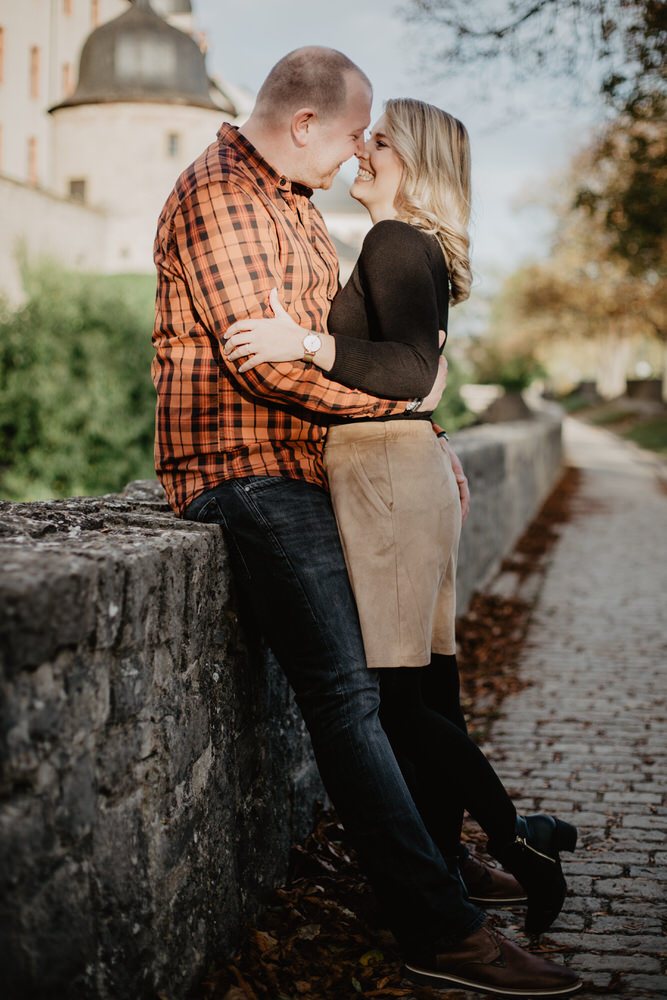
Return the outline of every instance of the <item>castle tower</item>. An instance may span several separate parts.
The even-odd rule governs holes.
[[[50,109],[53,119],[53,175],[55,192],[104,211],[107,217],[107,240],[104,271],[151,271],[153,239],[158,213],[179,173],[212,141],[223,118],[234,121],[237,113],[232,101],[218,91],[214,103],[203,54],[192,37],[168,23],[147,0],[136,0],[124,13],[93,31],[82,49],[77,87],[69,98]],[[161,0],[166,14],[191,15],[190,0]]]

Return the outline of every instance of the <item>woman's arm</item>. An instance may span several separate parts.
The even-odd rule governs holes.
[[[322,345],[312,360],[333,380],[352,388],[381,393],[388,398],[426,397],[438,372],[438,357],[444,334],[439,330],[439,310],[432,268],[423,234],[406,224],[390,220],[373,228],[366,238],[358,267],[365,294],[364,303],[380,341],[345,335],[346,311],[333,309],[330,328],[334,329],[335,337],[317,333]],[[275,318],[238,320],[227,331],[225,353],[230,360],[242,360],[241,373],[261,363],[302,360],[305,351],[303,340],[310,331],[298,326],[281,306],[276,292],[271,292],[270,302]],[[441,280],[446,290],[447,274],[443,258]]]
[[[305,347],[303,342],[306,336],[312,332],[298,326],[280,305],[277,289],[273,289],[270,294],[270,303],[275,315],[274,319],[250,319],[238,321],[231,325],[223,335],[226,342],[224,352],[230,361],[245,357],[249,358],[238,368],[241,373],[261,363],[299,360],[303,358]],[[445,357],[439,357],[434,380],[425,397],[413,397],[414,401],[420,400],[415,412],[431,413],[436,407],[446,387],[447,375],[447,363]],[[330,368],[332,356],[335,356],[336,341],[333,336],[317,333],[322,345],[313,358],[313,362],[326,371]],[[445,332],[439,330],[439,345],[444,342]]]
[[[366,236],[358,265],[356,286],[346,286],[336,299],[329,318],[329,329],[336,337],[336,357],[327,377],[349,386],[382,386],[390,399],[408,389],[408,395],[424,396],[432,382],[437,369],[439,352],[438,331],[448,301],[448,276],[444,256],[435,241],[409,224],[395,220],[384,220],[376,225]],[[371,340],[346,335],[361,302],[365,308]]]
[[[261,363],[272,363],[302,360],[306,352],[305,337],[314,332],[299,326],[289,315],[280,303],[278,290],[274,288],[270,294],[269,301],[275,317],[240,320],[232,324],[223,335],[226,342],[224,352],[229,360],[249,359],[240,364],[239,372],[247,371]],[[336,351],[335,338],[328,334],[316,333],[321,345],[312,358],[313,363],[327,373],[334,363]]]

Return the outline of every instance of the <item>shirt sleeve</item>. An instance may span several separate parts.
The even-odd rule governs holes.
[[[377,224],[366,236],[359,262],[359,278],[372,335],[381,338],[371,340],[345,335],[344,328],[330,330],[336,336],[336,359],[327,376],[337,382],[393,398],[426,397],[430,391],[437,376],[440,349],[438,344],[439,314],[434,275],[428,245],[423,233],[411,225],[395,220],[386,220]]]
[[[216,182],[198,188],[183,202],[175,221],[173,236],[196,311],[207,329],[218,338],[237,319],[267,315],[270,289],[283,285],[283,274],[278,236],[270,215],[257,197],[233,182]],[[238,372],[238,362],[228,361],[221,351],[221,358],[230,378],[240,390],[262,400],[318,414],[356,417],[383,416],[405,411],[406,401],[384,399],[332,383],[315,365],[303,362],[260,365],[243,373]]]

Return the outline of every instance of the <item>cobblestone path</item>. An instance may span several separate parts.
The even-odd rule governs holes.
[[[667,996],[665,917],[667,888],[667,486],[660,476],[665,464],[602,431],[568,419],[565,434],[568,462],[581,470],[581,487],[576,496],[572,520],[560,528],[560,538],[546,559],[519,671],[530,686],[503,702],[501,719],[493,726],[487,750],[522,812],[549,811],[575,823],[580,831],[576,854],[563,856],[570,891],[563,912],[541,944],[583,975],[586,987],[576,996],[651,1000]],[[527,941],[519,930],[522,911],[498,911],[501,927],[520,944]]]

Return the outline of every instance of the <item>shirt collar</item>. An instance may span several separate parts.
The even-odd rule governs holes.
[[[287,177],[278,173],[261,155],[258,151],[239,130],[238,127],[225,122],[218,131],[217,140],[235,149],[243,161],[254,175],[264,179],[280,190],[284,194],[288,195],[292,193],[310,198],[313,193],[312,189],[297,182],[293,182]]]

